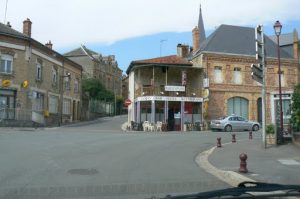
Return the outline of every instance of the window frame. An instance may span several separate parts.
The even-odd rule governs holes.
[[[41,61],[37,61],[36,66],[36,70],[35,79],[38,81],[42,81],[42,62]]]
[[[8,54],[0,54],[0,67],[3,60],[4,62],[4,69],[3,73],[1,70],[0,73],[3,74],[12,74],[13,72],[13,67],[14,57],[12,55]],[[10,72],[7,72],[7,64],[9,60],[10,62]]]
[[[223,83],[222,71],[222,67],[220,66],[215,66],[214,69],[214,83]],[[216,74],[218,73],[216,73],[218,70],[219,72],[218,77]],[[218,79],[219,76],[220,79]]]
[[[236,84],[242,84],[243,83],[242,78],[241,68],[239,67],[234,67],[233,79],[233,83]],[[238,79],[237,76],[235,75],[239,74],[239,75]]]

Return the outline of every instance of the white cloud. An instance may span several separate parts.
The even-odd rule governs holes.
[[[51,39],[56,48],[75,44],[96,42],[99,43],[112,43],[124,39],[137,36],[147,35],[160,32],[175,31],[173,32],[189,31],[197,24],[200,0],[28,0],[24,1],[16,0],[8,0],[8,4],[7,21],[10,21],[14,29],[22,31],[22,21],[27,17],[31,19],[33,23],[32,36],[44,44]],[[259,23],[272,23],[278,19],[282,21],[299,20],[299,14],[300,0],[201,0],[205,27],[210,30],[221,24],[230,24],[254,26]],[[4,17],[5,0],[0,0],[0,8],[1,18]]]

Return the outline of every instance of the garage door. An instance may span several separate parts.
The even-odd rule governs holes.
[[[227,114],[230,115],[234,114],[238,116],[244,117],[244,118],[248,119],[248,113],[249,113],[248,109],[249,101],[247,99],[240,97],[233,97],[229,99],[228,98],[227,105]]]

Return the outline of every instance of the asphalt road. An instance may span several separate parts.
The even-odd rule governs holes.
[[[153,196],[164,196],[168,194],[174,195],[219,189],[230,187],[215,177],[198,167],[194,160],[198,153],[214,146],[216,142],[216,137],[221,136],[223,143],[230,141],[231,135],[224,132],[170,132],[164,133],[122,132],[120,126],[127,118],[123,116],[112,118],[103,118],[91,123],[79,124],[50,129],[0,129],[0,198],[100,198],[143,198]],[[244,139],[248,136],[247,132],[237,133],[237,139]],[[258,132],[253,136],[261,136]]]

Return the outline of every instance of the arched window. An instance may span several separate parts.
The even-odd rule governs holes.
[[[227,114],[230,115],[234,114],[238,116],[245,117],[243,118],[248,119],[248,115],[249,111],[248,109],[249,101],[247,99],[240,97],[233,97],[229,99],[228,98],[227,105]]]

